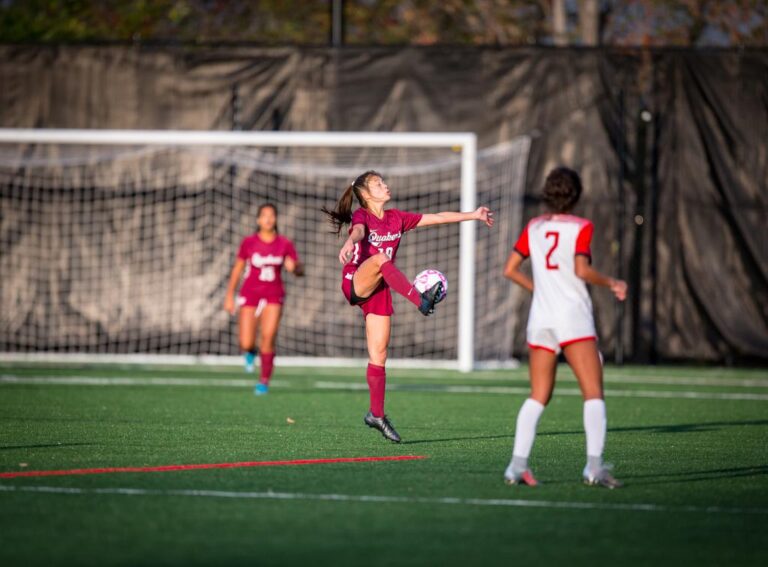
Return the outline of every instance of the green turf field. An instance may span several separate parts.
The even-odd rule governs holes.
[[[768,553],[768,370],[647,367],[606,368],[609,427],[606,455],[627,487],[614,491],[581,485],[584,445],[577,385],[564,365],[553,401],[542,418],[530,465],[543,485],[535,489],[505,486],[501,479],[511,451],[516,413],[526,394],[526,369],[461,374],[444,371],[390,370],[387,409],[405,442],[394,446],[361,423],[368,404],[363,370],[278,368],[268,397],[253,397],[249,379],[237,368],[183,367],[0,365],[0,473],[77,469],[380,456],[425,456],[422,460],[0,478],[0,565],[450,565],[766,565]]]

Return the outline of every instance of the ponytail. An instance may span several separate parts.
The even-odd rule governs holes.
[[[366,203],[360,191],[367,187],[367,181],[370,176],[382,176],[378,173],[372,170],[364,173],[359,176],[347,187],[338,201],[334,209],[329,209],[324,206],[320,209],[326,214],[333,228],[331,232],[339,235],[344,225],[349,224],[352,218],[353,195],[357,199],[361,207],[366,208]]]

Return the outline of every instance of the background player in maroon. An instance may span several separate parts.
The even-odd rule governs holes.
[[[285,293],[281,275],[283,266],[297,276],[303,275],[303,269],[293,243],[287,238],[279,234],[277,228],[277,209],[272,203],[259,206],[257,217],[258,232],[245,238],[239,248],[236,261],[232,269],[223,309],[234,315],[236,307],[235,292],[244,270],[246,274],[237,299],[239,339],[240,347],[244,354],[246,371],[253,372],[254,366],[257,327],[260,332],[259,349],[261,368],[260,379],[254,390],[257,395],[266,394],[274,366],[275,342],[281,316]]]
[[[610,473],[602,458],[606,432],[606,411],[603,396],[603,375],[594,322],[591,302],[586,283],[610,288],[618,300],[625,300],[627,287],[625,282],[602,274],[591,267],[591,240],[594,226],[588,219],[569,214],[583,191],[578,173],[561,166],[548,173],[543,192],[543,198],[551,212],[531,220],[523,231],[506,263],[504,275],[534,294],[527,329],[531,394],[518,413],[512,459],[504,474],[506,483],[536,485],[536,481],[528,467],[528,459],[535,437],[538,420],[552,395],[555,381],[558,353],[562,350],[577,379],[584,399],[583,417],[586,440],[587,463],[583,471],[584,481],[588,484],[614,488],[622,486]],[[527,256],[531,258],[533,281],[520,270],[520,265]]]
[[[364,314],[369,363],[366,371],[370,394],[370,410],[364,418],[365,424],[381,431],[384,437],[397,443],[401,439],[384,413],[386,379],[385,366],[391,329],[392,303],[391,288],[406,298],[425,315],[432,314],[435,303],[442,298],[442,282],[421,294],[395,265],[395,259],[401,239],[405,232],[419,227],[473,220],[484,221],[490,228],[493,224],[492,213],[485,207],[479,207],[474,213],[444,212],[433,214],[410,213],[393,209],[384,210],[384,206],[391,198],[390,190],[380,174],[374,171],[367,171],[359,176],[344,192],[333,210],[323,208],[338,235],[344,225],[350,224],[349,235],[339,254],[339,260],[344,266],[342,273],[342,290],[349,303],[360,307]],[[352,212],[354,198],[361,207]]]

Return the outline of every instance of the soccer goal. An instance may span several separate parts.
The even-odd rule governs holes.
[[[222,309],[227,280],[241,239],[255,231],[256,209],[265,201],[277,205],[279,231],[294,241],[307,273],[301,280],[286,274],[287,296],[276,347],[281,364],[327,365],[362,364],[367,359],[361,310],[347,305],[340,290],[341,268],[337,258],[343,240],[331,234],[320,208],[333,205],[350,181],[363,171],[374,168],[385,176],[394,196],[389,206],[414,211],[472,210],[480,203],[493,209],[498,223],[492,230],[473,222],[415,230],[407,235],[398,255],[398,265],[410,278],[426,267],[439,269],[449,278],[448,296],[432,317],[425,318],[396,294],[389,365],[459,368],[466,372],[479,365],[511,362],[517,292],[501,276],[502,265],[521,226],[523,193],[530,140],[524,136],[479,151],[472,133],[235,132],[0,129],[0,359],[25,359],[184,362],[231,362],[238,353],[236,320]]]

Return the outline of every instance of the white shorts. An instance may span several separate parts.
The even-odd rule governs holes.
[[[593,326],[585,326],[581,328],[551,328],[527,329],[527,341],[529,348],[546,350],[558,355],[564,346],[574,343],[587,340],[597,340],[596,332]]]

